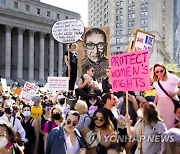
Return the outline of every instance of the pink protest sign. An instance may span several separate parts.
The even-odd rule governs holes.
[[[110,60],[111,65],[112,85],[112,90],[115,91],[140,91],[149,90],[150,88],[150,84],[149,65],[149,50],[142,50],[144,51],[139,51],[121,54],[114,56],[112,56]]]

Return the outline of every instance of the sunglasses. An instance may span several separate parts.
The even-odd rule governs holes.
[[[163,70],[159,70],[161,71],[157,71],[154,73],[158,74],[159,72],[162,73],[165,71]]]
[[[67,120],[67,124],[69,125],[72,124],[72,126],[76,126],[78,122],[69,120]]]
[[[102,118],[94,117],[94,121],[98,121],[97,120],[101,122],[104,122],[104,119]]]

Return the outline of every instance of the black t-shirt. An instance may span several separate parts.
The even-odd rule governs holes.
[[[114,129],[117,130],[117,121],[114,115],[111,110],[110,110],[106,108],[104,108],[110,119],[114,126]]]
[[[66,56],[70,57],[70,66],[75,66],[73,65],[77,66],[78,58],[77,53],[73,53],[69,51],[66,51],[65,54]],[[68,54],[69,54],[69,55],[68,56]]]

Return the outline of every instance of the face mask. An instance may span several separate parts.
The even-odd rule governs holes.
[[[52,118],[56,120],[60,120],[61,118],[60,114],[59,113],[57,114],[52,114]]]
[[[31,114],[31,112],[29,111],[24,111],[23,113],[24,117],[29,117]]]
[[[0,136],[0,149],[4,147],[8,144],[8,142],[7,138],[2,136],[1,138]]]
[[[12,114],[12,108],[8,107],[9,108],[5,108],[5,113],[10,114]]]
[[[51,111],[51,107],[46,107],[46,111],[49,112]]]
[[[34,102],[32,101],[30,101],[29,104],[30,106],[34,106]]]

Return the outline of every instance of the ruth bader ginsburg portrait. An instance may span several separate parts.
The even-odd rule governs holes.
[[[86,66],[89,65],[93,67],[95,71],[95,78],[100,79],[100,78],[104,78],[106,75],[105,71],[107,67],[108,69],[109,63],[109,59],[108,59],[110,56],[109,47],[108,38],[110,36],[105,33],[110,29],[107,27],[105,27],[105,30],[98,28],[92,28],[86,31],[84,35],[84,39],[82,52],[84,53],[80,54],[85,56],[80,56],[85,58],[79,58],[81,59],[80,63],[81,63],[82,74],[84,73],[85,69]]]

